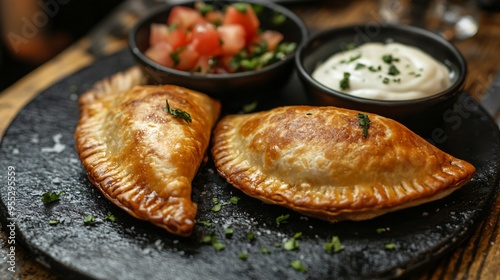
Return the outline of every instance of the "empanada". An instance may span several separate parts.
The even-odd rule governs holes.
[[[290,106],[244,115],[230,115],[223,118],[214,129],[212,153],[217,170],[230,183],[247,194],[268,203],[284,206],[306,215],[330,221],[369,219],[386,213],[442,198],[471,180],[476,169],[467,162],[456,158],[438,149],[396,121],[373,114],[366,113],[360,116],[368,116],[370,123],[365,135],[358,119],[359,112],[332,107]]]
[[[185,236],[190,235],[194,226],[197,206],[191,199],[191,183],[203,159],[210,140],[211,131],[219,116],[220,110],[220,103],[201,93],[172,85],[158,86],[141,86],[143,78],[137,68],[133,68],[124,74],[119,74],[110,79],[97,84],[94,89],[82,95],[79,102],[80,110],[80,119],[75,132],[76,146],[81,160],[87,171],[89,179],[109,200],[135,217],[152,222],[174,234]],[[171,109],[189,113],[191,119],[191,123],[166,111],[166,103],[167,99]]]

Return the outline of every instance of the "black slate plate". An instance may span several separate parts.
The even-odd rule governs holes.
[[[15,221],[15,244],[22,244],[57,273],[64,276],[106,279],[371,279],[395,278],[408,275],[430,264],[452,250],[469,236],[489,211],[498,190],[499,154],[500,138],[498,128],[481,108],[466,93],[462,94],[459,102],[445,114],[447,120],[437,125],[429,139],[444,150],[475,165],[478,171],[471,182],[445,199],[364,222],[344,222],[332,224],[310,218],[306,218],[280,207],[267,205],[246,196],[229,185],[216,174],[210,160],[200,170],[193,183],[193,200],[199,204],[198,221],[213,221],[213,226],[197,225],[191,238],[179,238],[149,224],[132,218],[109,202],[89,182],[75,150],[73,135],[78,116],[77,94],[73,93],[76,85],[78,93],[85,91],[96,81],[125,69],[134,63],[127,51],[103,59],[83,70],[60,81],[39,95],[19,113],[4,136],[0,151],[0,205],[3,226]],[[294,92],[293,96],[282,96],[281,104],[304,103],[305,99],[297,79],[293,78],[284,92]],[[333,254],[327,254],[322,246],[334,236],[338,236],[345,249]],[[300,249],[289,251],[275,246],[299,232]],[[203,236],[212,232],[225,247],[221,252],[201,242]],[[64,191],[60,201],[47,205],[41,203],[41,195],[48,191]],[[238,204],[226,203],[218,213],[212,211],[214,197],[220,202],[228,202],[233,195],[241,198]],[[83,218],[92,213],[99,221],[93,226],[84,225]],[[307,268],[307,272],[296,271],[289,264],[297,259]],[[289,214],[288,223],[276,225],[276,217]],[[104,219],[109,211],[117,217],[116,223]],[[235,230],[232,236],[225,236],[223,229],[230,226]],[[59,225],[48,225],[51,219],[61,220]],[[248,260],[238,258],[241,252],[248,254]],[[246,236],[249,232],[256,234],[253,241]],[[395,244],[395,249],[385,249],[386,244]],[[263,246],[269,250],[269,254],[261,253]]]

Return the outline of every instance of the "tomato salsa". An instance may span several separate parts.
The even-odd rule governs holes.
[[[221,74],[255,70],[285,58],[296,49],[296,44],[283,42],[283,34],[274,30],[262,30],[257,16],[260,10],[259,6],[246,3],[234,3],[226,6],[224,10],[218,10],[214,6],[201,2],[197,2],[194,7],[178,6],[173,7],[165,23],[152,23],[149,41],[150,46],[145,53],[147,57],[164,66],[180,70],[201,73]],[[285,18],[278,15],[273,21],[277,24]]]

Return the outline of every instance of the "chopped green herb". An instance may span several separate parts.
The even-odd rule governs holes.
[[[390,79],[386,77],[381,81],[385,84],[388,84],[390,81]]]
[[[344,249],[344,246],[342,245],[338,236],[333,236],[331,242],[329,242],[325,243],[324,248],[327,253],[335,253],[340,251]]]
[[[114,222],[116,221],[116,217],[110,212],[108,212],[104,219],[107,220],[112,221],[110,222]]]
[[[264,247],[263,246],[260,250],[261,253],[264,254],[270,254],[271,252],[268,248]]]
[[[385,228],[377,228],[376,231],[379,235],[380,234],[388,230]]]
[[[49,225],[55,225],[59,224],[59,221],[57,220],[49,220]]]
[[[396,66],[392,65],[391,64],[388,71],[388,75],[390,75],[394,76],[400,74],[400,72],[397,68]]]
[[[309,112],[305,114],[308,116],[311,116],[313,114]]]
[[[214,197],[215,198],[212,198],[213,203],[216,204],[218,203],[218,198]]]
[[[221,210],[222,206],[222,204],[218,204],[214,205],[211,209],[211,211],[215,212],[219,212]]]
[[[190,114],[182,110],[178,109],[171,109],[169,103],[167,99],[166,102],[166,112],[172,114],[174,117],[183,119],[184,120],[188,123],[190,123],[192,122]]]
[[[239,259],[243,260],[247,260],[248,259],[248,255],[245,253],[239,253],[238,258],[239,256]]]
[[[382,58],[383,61],[388,64],[392,64],[394,62],[398,62],[399,60],[399,58],[395,58],[391,55],[390,54],[386,55],[383,55]]]
[[[372,66],[368,66],[370,67],[368,69],[372,72],[376,72],[381,70],[381,66],[376,67]]]
[[[260,4],[253,4],[251,5],[254,11],[257,15],[261,14],[264,9],[264,6]]]
[[[345,90],[350,88],[349,80],[350,74],[351,73],[345,72],[344,72],[342,81],[340,79],[339,85],[342,90]]]
[[[352,62],[360,58],[361,58],[362,54],[361,56],[361,53],[358,54],[352,57],[350,57],[349,62]]]
[[[225,247],[226,246],[218,241],[214,231],[211,232],[203,236],[201,242],[207,244],[211,244],[214,248],[216,251],[220,251],[224,249]]]
[[[95,218],[92,214],[88,214],[84,219],[83,221],[85,225],[94,225],[96,221],[95,222]]]
[[[389,244],[385,244],[385,248],[389,250],[393,250],[396,249],[396,245],[393,243],[387,243]]]
[[[255,240],[255,234],[252,232],[248,232],[247,234],[247,238],[251,241]]]
[[[307,269],[303,266],[299,260],[293,260],[290,264],[290,266],[294,268],[296,270],[302,272],[307,272]]]
[[[355,70],[358,70],[366,68],[366,65],[361,63],[357,63],[355,67]]]
[[[280,248],[283,246],[279,243],[275,243],[274,246],[276,248]]]
[[[234,229],[229,227],[230,228],[225,228],[224,230],[224,234],[227,236],[232,235],[234,233]]]
[[[239,197],[234,196],[230,198],[230,202],[235,205],[238,204],[238,203],[240,199]]]
[[[363,127],[363,131],[362,133],[363,137],[367,138],[368,131],[370,124],[370,120],[368,116],[368,115],[362,113],[358,113],[358,121],[359,125]]]
[[[273,16],[272,21],[274,25],[278,26],[283,24],[286,20],[286,16],[281,13],[277,13],[277,11]]]
[[[248,113],[254,111],[257,107],[258,105],[258,101],[254,101],[254,102],[244,105],[242,109],[243,111],[243,113]]]
[[[401,82],[401,78],[397,78],[393,79],[393,82],[400,83]]]
[[[209,221],[198,221],[199,224],[203,225],[208,227],[213,225],[213,223]]]
[[[301,237],[302,233],[300,232],[298,233],[297,233],[291,238],[287,240],[283,243],[283,247],[284,249],[289,251],[297,249],[301,246],[297,240],[297,239]]]
[[[171,53],[169,54],[171,55],[169,55],[173,62],[174,62],[174,66],[176,66],[180,63],[180,59],[179,54],[180,52],[175,51]]]
[[[196,5],[197,10],[204,16],[208,13],[214,11],[215,9],[213,5],[210,5],[203,2],[199,2],[199,5]]]
[[[177,24],[174,23],[172,24],[169,26],[168,26],[167,30],[168,28],[168,32],[171,32],[177,29],[178,28]]]
[[[246,13],[247,5],[248,4],[242,3],[235,3],[231,5],[235,8],[235,9],[241,13]]]
[[[44,203],[50,203],[55,201],[60,200],[60,196],[66,193],[63,191],[58,192],[60,193],[52,192],[46,192],[42,194],[41,201]]]
[[[288,214],[284,215],[282,215],[276,218],[276,223],[278,226],[283,223],[287,223],[289,221],[287,221],[290,215]]]

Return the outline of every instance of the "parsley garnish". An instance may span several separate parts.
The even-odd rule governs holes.
[[[307,272],[307,269],[303,266],[299,260],[295,260],[291,262],[290,265],[292,267],[296,270],[302,272]]]
[[[224,230],[224,234],[227,236],[229,236],[233,234],[234,233],[234,229],[229,227],[230,228],[225,228]]]
[[[302,236],[302,234],[303,233],[299,232],[294,235],[294,236],[283,243],[283,247],[284,249],[289,251],[294,250],[299,248],[300,246],[299,242],[296,240]]]
[[[174,117],[183,119],[184,120],[188,123],[190,123],[192,122],[190,114],[182,110],[178,109],[171,109],[169,103],[167,99],[166,102],[166,112],[172,114]]]
[[[378,67],[370,66],[368,69],[372,72],[376,72],[381,70],[381,66],[379,65]]]
[[[230,202],[235,205],[238,204],[238,203],[240,199],[240,198],[235,196],[230,198]]]
[[[260,250],[261,253],[264,254],[270,254],[271,252],[268,248],[264,247],[263,246]]]
[[[398,62],[399,60],[399,58],[394,58],[392,55],[388,54],[386,55],[384,55],[383,54],[382,59],[385,63],[390,64],[393,62]]]
[[[197,6],[197,10],[204,16],[209,12],[211,12],[215,10],[214,6],[212,5],[207,4],[203,2],[200,2],[199,6]]]
[[[252,232],[248,232],[247,234],[247,238],[251,241],[255,240],[255,234]]]
[[[388,75],[390,75],[394,76],[400,74],[400,72],[394,65],[390,65],[388,72]]]
[[[95,218],[92,214],[88,214],[84,219],[83,221],[85,225],[94,225],[96,221],[95,222]]]
[[[198,223],[202,225],[210,227],[208,226],[212,226],[213,223],[209,221],[198,221]]]
[[[355,67],[355,71],[356,70],[362,69],[366,67],[366,65],[361,63],[357,63]]]
[[[214,247],[216,251],[220,251],[224,249],[225,247],[226,246],[218,241],[214,231],[212,231],[212,232],[203,236],[201,242],[206,244],[210,244]]]
[[[49,225],[55,225],[59,224],[59,221],[57,220],[49,220]]]
[[[361,56],[361,53],[357,54],[356,56],[350,57],[349,62],[352,62],[360,58],[361,58],[362,54]]]
[[[381,81],[385,84],[388,84],[390,81],[390,79],[386,77]]]
[[[278,13],[276,12],[273,16],[272,21],[274,25],[278,26],[283,24],[286,20],[286,16],[280,13]]]
[[[368,115],[362,113],[358,113],[358,121],[359,125],[363,127],[363,131],[362,133],[363,137],[367,138],[368,131],[370,124],[370,120],[368,116]]]
[[[276,218],[276,223],[278,226],[282,223],[287,223],[287,219],[288,219],[290,215],[288,214],[284,215],[282,215]]]
[[[244,14],[245,12],[246,14],[247,4],[243,3],[235,3],[231,5],[239,12]]]
[[[104,219],[109,221],[114,222],[116,221],[116,217],[110,212],[108,212]]]
[[[248,259],[248,255],[245,253],[239,253],[238,258],[239,256],[239,259],[243,260],[247,260]]]
[[[387,243],[389,244],[385,244],[385,248],[389,250],[393,250],[396,249],[396,245],[393,243]]]
[[[349,72],[344,72],[342,81],[341,79],[339,85],[342,90],[345,90],[350,88],[349,80],[350,74]]]
[[[52,192],[46,192],[42,194],[41,201],[44,203],[50,203],[55,201],[60,200],[60,196],[66,193],[63,191],[58,192],[60,193]]]
[[[324,248],[327,253],[335,253],[340,251],[344,249],[344,247],[340,242],[340,238],[339,240],[338,236],[333,236],[331,242],[329,242],[325,243]]]

